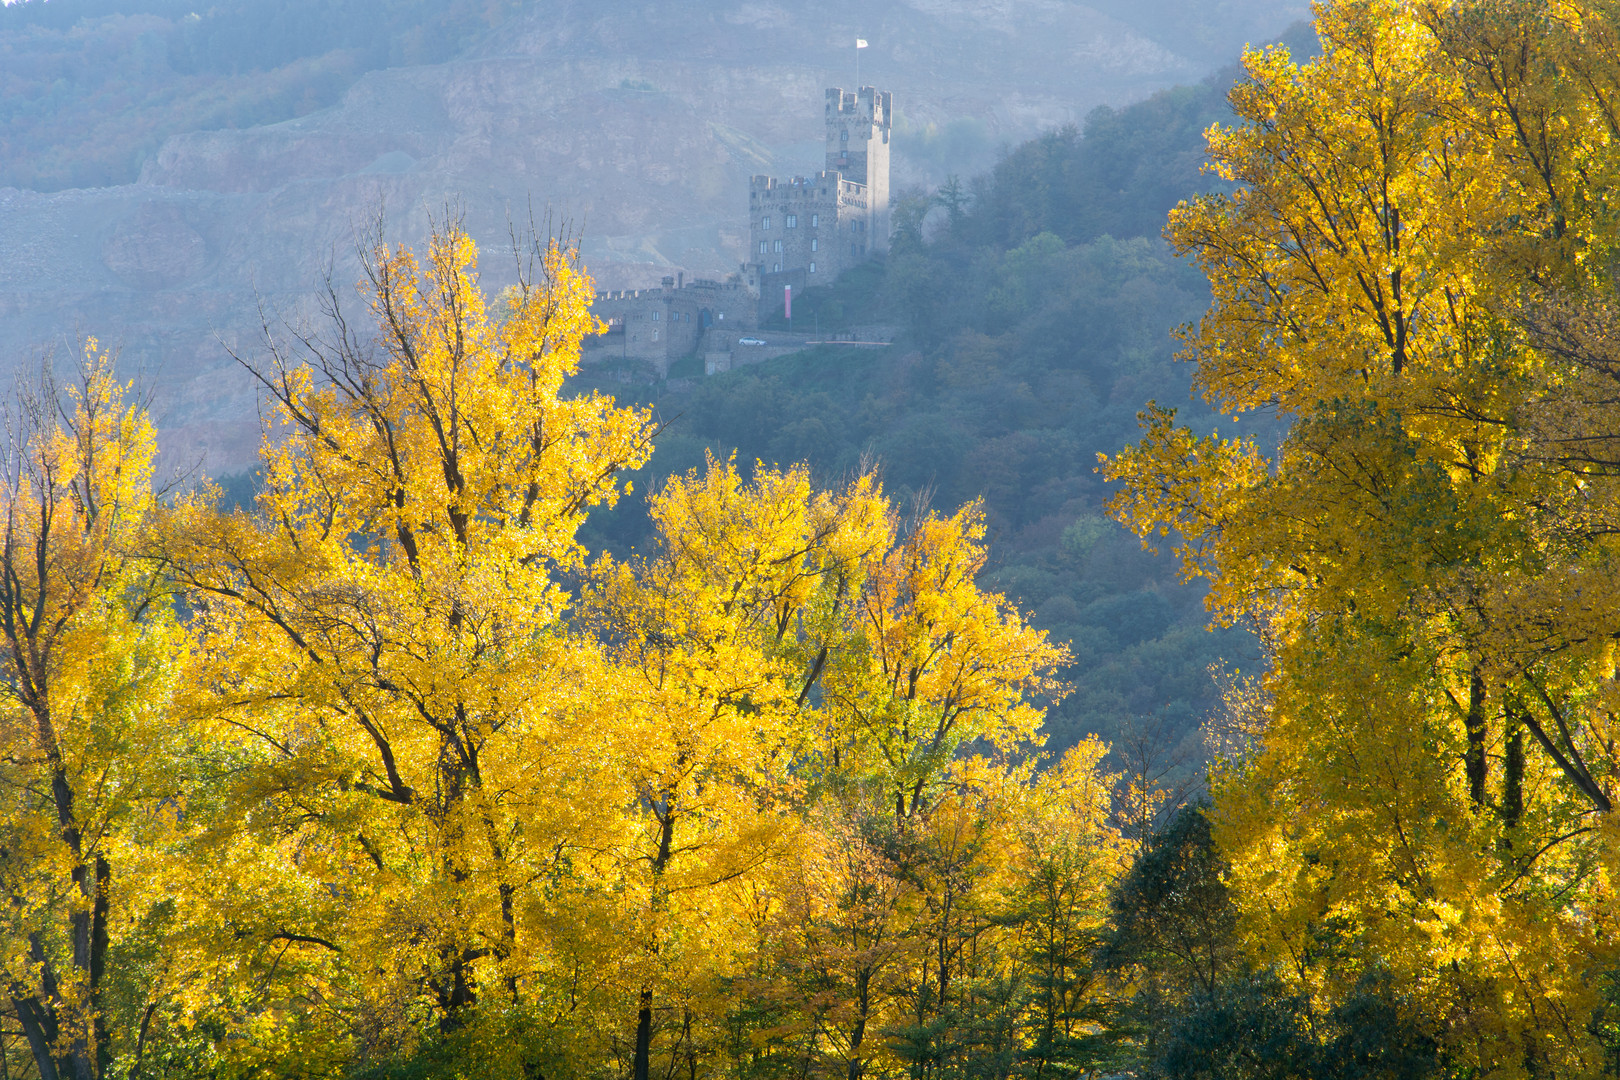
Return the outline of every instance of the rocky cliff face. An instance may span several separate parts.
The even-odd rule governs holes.
[[[225,347],[252,350],[261,333],[260,305],[276,319],[303,319],[326,266],[344,292],[358,277],[354,237],[383,215],[390,238],[416,242],[434,217],[459,212],[483,247],[486,283],[500,285],[509,220],[549,219],[581,235],[587,262],[602,288],[642,287],[678,266],[697,276],[724,275],[743,257],[747,177],[756,171],[786,174],[819,168],[822,88],[855,83],[855,36],[872,42],[860,55],[860,81],[892,90],[903,129],[895,148],[897,186],[928,179],[942,167],[965,173],[984,161],[940,162],[909,151],[929,125],[971,120],[987,148],[1199,76],[1235,55],[1244,42],[1268,40],[1306,12],[1303,0],[1256,0],[1209,5],[1192,0],[1074,3],[1061,0],[830,0],[816,4],[718,0],[678,5],[622,0],[562,0],[513,21],[450,63],[376,71],[360,79],[338,106],[295,121],[248,130],[199,132],[171,139],[132,185],[46,194],[0,188],[0,363],[24,368],[52,345],[61,353],[81,333],[122,345],[123,362],[153,385],[167,451],[216,475],[250,466],[258,436],[256,395]]]

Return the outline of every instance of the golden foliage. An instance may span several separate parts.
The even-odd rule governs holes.
[[[152,478],[155,447],[152,427],[143,410],[127,403],[107,354],[88,340],[75,384],[62,391],[49,380],[17,394],[7,415],[9,439],[0,488],[0,783],[0,884],[6,899],[0,918],[0,957],[10,1003],[42,1076],[99,1077],[114,1053],[104,1016],[114,989],[106,976],[109,951],[124,946],[149,908],[175,889],[155,853],[175,854],[176,797],[187,743],[171,712],[171,696],[183,646],[155,567],[139,555],[155,506]]]
[[[1203,393],[1224,411],[1271,410],[1290,426],[1273,454],[1250,441],[1196,436],[1162,409],[1144,415],[1145,440],[1106,464],[1124,487],[1113,509],[1142,535],[1173,533],[1186,575],[1207,578],[1215,618],[1260,625],[1272,657],[1256,745],[1226,768],[1219,791],[1220,834],[1253,949],[1311,993],[1339,1000],[1371,972],[1394,971],[1401,990],[1452,1037],[1446,1053],[1487,1075],[1589,1075],[1601,1055],[1589,1026],[1616,954],[1612,927],[1614,737],[1612,642],[1620,629],[1610,471],[1581,460],[1616,428],[1611,381],[1591,348],[1594,309],[1580,298],[1605,296],[1616,235],[1605,199],[1615,177],[1614,14],[1600,4],[1347,1],[1318,5],[1321,57],[1299,66],[1280,48],[1246,56],[1247,79],[1232,95],[1239,123],[1209,131],[1210,156],[1235,191],[1180,206],[1167,229],[1173,244],[1200,259],[1214,289],[1211,311],[1185,339]]]
[[[422,262],[404,248],[369,251],[361,290],[377,332],[353,331],[329,293],[327,333],[298,335],[251,368],[268,398],[261,490],[250,509],[222,510],[210,489],[160,501],[151,491],[152,430],[94,350],[62,424],[38,401],[5,498],[8,527],[0,605],[9,650],[2,869],[13,900],[4,937],[12,996],[53,1023],[31,1056],[41,1076],[205,1072],[226,1076],[334,1076],[413,1055],[464,1075],[706,1072],[796,1038],[823,1064],[899,1067],[887,1030],[921,991],[941,1015],[1022,962],[1038,908],[1051,935],[1095,926],[1117,858],[1095,746],[1038,779],[1025,762],[1065,653],[973,581],[985,558],[980,509],[902,520],[871,473],[819,490],[804,469],[714,461],[651,496],[658,543],[642,558],[591,557],[577,538],[587,513],[621,496],[617,475],[646,461],[654,429],[649,413],[562,389],[590,332],[590,282],[572,252],[552,243],[533,252],[536,273],[489,307],[478,287],[473,242],[454,226],[435,235]],[[734,987],[780,967],[820,966],[823,987],[751,1020]],[[1052,868],[1046,908],[1021,886],[1021,867]]]

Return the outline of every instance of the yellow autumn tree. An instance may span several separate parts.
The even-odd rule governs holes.
[[[1601,5],[1551,2],[1453,3],[1347,0],[1317,6],[1321,57],[1297,66],[1281,48],[1246,56],[1247,78],[1231,96],[1239,123],[1209,132],[1214,166],[1236,189],[1177,208],[1167,234],[1208,273],[1215,302],[1186,342],[1203,393],[1226,413],[1272,410],[1288,427],[1275,453],[1248,441],[1195,435],[1157,407],[1146,413],[1144,441],[1106,464],[1123,489],[1113,509],[1142,535],[1173,533],[1187,575],[1207,578],[1217,620],[1253,619],[1270,649],[1266,719],[1250,753],[1231,760],[1219,783],[1218,824],[1251,947],[1303,990],[1330,1002],[1391,971],[1400,994],[1448,1036],[1446,1054],[1485,1075],[1589,1075],[1601,1054],[1589,1025],[1616,957],[1611,912],[1614,634],[1620,628],[1609,479],[1574,462],[1572,385],[1593,434],[1615,430],[1593,389],[1601,363],[1576,364],[1552,347],[1573,298],[1604,294],[1615,234],[1604,196],[1614,177],[1614,15]]]
[[[170,887],[162,855],[173,853],[175,805],[186,741],[171,722],[169,702],[183,644],[162,577],[142,554],[154,507],[154,430],[143,408],[127,400],[109,356],[90,340],[73,384],[59,389],[50,377],[15,396],[5,416],[7,441],[0,491],[0,885],[5,897],[0,923],[6,1010],[25,1036],[34,1074],[45,1080],[97,1080],[137,1055],[135,1024],[149,1001],[127,962],[151,927],[148,917]]]
[[[879,557],[870,560],[849,603],[844,643],[823,675],[827,722],[821,753],[832,768],[877,782],[898,821],[922,813],[958,755],[968,745],[1003,754],[1041,745],[1042,702],[1059,697],[1062,689],[1051,673],[1068,655],[1025,621],[1003,597],[982,592],[975,581],[987,558],[982,507],[973,502],[946,518],[928,513],[902,535],[894,524]]]
[[[601,725],[621,724],[614,768],[631,825],[620,859],[623,997],[637,1004],[636,1036],[619,1044],[626,1072],[635,1077],[730,1066],[759,1074],[808,1066],[858,1077],[872,1059],[895,1065],[891,1029],[912,1023],[900,1001],[922,999],[928,1023],[964,994],[973,945],[1002,934],[1016,822],[1022,820],[1033,765],[1005,760],[1038,744],[1039,700],[1058,690],[1051,673],[1064,656],[1000,597],[982,592],[973,580],[984,559],[979,507],[903,522],[870,473],[818,492],[805,469],[758,466],[747,480],[732,462],[710,461],[706,471],[675,478],[650,501],[658,546],[642,560],[599,562],[587,608],[616,665]]]
[[[1117,862],[1094,745],[1037,780],[1032,750],[1065,653],[974,580],[986,557],[980,508],[902,518],[870,472],[818,489],[806,468],[714,461],[651,495],[654,542],[642,556],[589,559],[575,537],[586,513],[617,498],[616,473],[645,461],[653,431],[648,413],[562,392],[592,321],[588,280],[565,248],[537,250],[538,279],[508,291],[492,314],[477,286],[472,242],[454,226],[433,236],[424,264],[405,249],[373,248],[362,287],[376,331],[352,331],[329,294],[329,332],[299,336],[251,367],[269,398],[262,491],[252,508],[224,513],[199,495],[165,510],[157,556],[184,588],[197,659],[183,720],[217,760],[183,805],[191,853],[213,869],[176,899],[171,1028],[229,1032],[205,1050],[211,1066],[236,1075],[336,1075],[389,1060],[455,1075],[633,1076],[771,1071],[748,1059],[837,1028],[799,1059],[858,1077],[868,1060],[903,1069],[891,1027],[948,1022],[1002,986],[995,1013],[1015,1055],[1041,1008],[1048,1037],[1084,991],[1059,973],[1038,1010],[1020,973],[1033,962],[1068,972]],[[738,991],[761,975],[819,964],[830,981],[814,1002],[792,999],[793,980],[755,1002]],[[1038,924],[1070,945],[1059,954],[1033,944]],[[1038,872],[1047,886],[1039,898],[1022,881]]]
[[[594,624],[615,662],[616,680],[604,703],[622,729],[612,766],[619,802],[633,809],[621,860],[623,961],[636,1015],[635,1034],[623,1049],[631,1077],[647,1080],[655,1054],[691,1066],[714,1055],[714,1023],[725,1014],[715,997],[719,978],[730,972],[739,918],[736,891],[797,839],[794,810],[802,801],[804,778],[794,772],[810,739],[807,704],[826,659],[808,661],[807,637],[837,613],[864,559],[884,541],[888,509],[869,474],[834,492],[816,492],[804,467],[780,470],[762,468],[746,483],[733,463],[710,460],[705,474],[673,478],[650,503],[659,545],[647,558],[626,563],[604,558],[594,570],[599,583],[588,600]]]
[[[731,1017],[751,1038],[731,1049],[736,1067],[753,1075],[832,1075],[859,1078],[1023,1070],[1037,1076],[1089,1067],[1107,1056],[1088,1044],[1099,1033],[1110,992],[1092,966],[1106,920],[1109,890],[1123,867],[1125,848],[1111,822],[1110,778],[1100,767],[1107,746],[1089,739],[1037,774],[1029,761],[1009,768],[979,757],[959,760],[933,785],[928,805],[909,820],[897,821],[888,803],[851,788],[825,793],[811,808],[792,848],[767,874],[769,904],[738,905],[754,917],[755,946],[747,968],[735,978]]]
[[[815,493],[804,469],[758,469],[746,484],[732,464],[710,463],[708,474],[678,479],[653,502],[660,554],[639,566],[619,567],[602,597],[630,662],[650,686],[674,685],[689,694],[724,669],[754,675],[704,699],[702,728],[670,731],[656,741],[680,768],[662,767],[658,789],[642,782],[649,835],[640,861],[661,891],[651,907],[669,922],[646,946],[647,955],[674,956],[670,943],[709,941],[708,985],[731,985],[731,1000],[712,992],[696,1010],[690,982],[664,1010],[664,1050],[757,1073],[832,1070],[851,1077],[903,1068],[896,1031],[934,1023],[979,993],[981,975],[1009,973],[987,942],[1004,939],[1015,822],[1022,820],[1032,764],[1008,764],[1039,744],[1040,700],[1058,691],[1051,673],[1064,656],[1000,597],[982,592],[973,580],[984,559],[980,510],[973,504],[947,518],[924,514],[908,522],[893,510],[869,474],[829,492]],[[645,1008],[631,1073],[650,1066],[655,1010]],[[714,826],[737,828],[752,817],[768,829],[744,849]],[[723,948],[671,913],[698,911]],[[732,763],[717,771],[722,753],[755,762],[751,780]],[[701,878],[677,885],[667,869],[681,861]],[[728,814],[704,813],[728,794],[745,808]],[[670,822],[683,802],[685,848]],[[665,722],[683,712],[666,706],[650,711]]]
[[[839,890],[823,924],[809,923],[825,946],[850,949],[843,978],[857,991],[839,1050],[851,1080],[877,1065],[881,1074],[906,1061],[924,1072],[949,1066],[967,1048],[947,1046],[952,1027],[985,1004],[983,979],[1007,974],[990,942],[1002,927],[1013,834],[1031,778],[1045,705],[1063,693],[1052,673],[1068,656],[1002,597],[981,591],[975,580],[986,559],[982,508],[973,502],[947,517],[921,514],[902,530],[897,519],[885,544],[870,561],[852,598],[841,648],[832,656],[823,681],[820,759],[827,768],[835,834],[845,836],[824,874]],[[875,856],[881,872],[901,887],[893,902],[877,908],[859,876]],[[992,1025],[1009,1032],[1014,1003],[1007,997]]]
[[[577,995],[580,936],[558,931],[548,896],[566,897],[590,861],[576,854],[611,847],[619,809],[599,800],[606,734],[587,723],[607,677],[598,651],[566,629],[567,576],[584,566],[576,533],[588,510],[618,497],[618,471],[639,465],[649,451],[649,417],[600,395],[559,394],[596,322],[587,312],[592,286],[568,248],[538,244],[524,279],[489,310],[477,284],[473,241],[453,222],[433,235],[423,264],[406,248],[369,250],[361,290],[375,324],[374,335],[350,329],[333,292],[327,326],[249,365],[269,400],[262,491],[252,509],[230,513],[184,506],[168,522],[167,554],[195,601],[219,733],[234,740],[243,759],[215,839],[224,851],[252,839],[262,853],[246,887],[268,901],[229,915],[237,948],[276,946],[311,960],[298,1007],[257,1009],[255,1043],[266,1052],[310,1024],[331,1032],[329,1068],[354,1055],[408,1053],[422,1036],[478,1032],[457,1045],[487,1068],[546,1068],[561,1044],[546,1033]],[[236,890],[217,903],[240,904]]]

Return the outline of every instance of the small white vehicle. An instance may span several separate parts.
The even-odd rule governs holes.
[[[751,346],[762,346],[768,344],[765,340],[754,338],[739,338],[737,344]]]

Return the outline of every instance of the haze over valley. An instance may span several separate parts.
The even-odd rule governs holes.
[[[279,315],[300,311],[331,260],[342,291],[355,281],[354,234],[384,208],[391,237],[414,242],[452,205],[486,248],[485,283],[500,284],[508,220],[547,219],[578,234],[599,289],[651,286],[668,271],[722,278],[743,257],[748,176],[761,172],[784,176],[819,168],[823,88],[855,83],[853,39],[866,37],[859,80],[893,91],[898,117],[893,156],[896,189],[972,174],[992,164],[1000,148],[1230,64],[1245,43],[1271,40],[1307,10],[1296,0],[1252,0],[1246,3],[927,0],[793,4],[721,0],[694,6],[570,0],[543,5],[489,5],[490,16],[457,23],[453,56],[371,69],[355,41],[330,31],[347,53],[298,39],[296,19],[262,38],[281,52],[255,65],[251,41],[209,77],[205,57],[177,76],[176,41],[213,41],[163,4],[112,6],[128,13],[52,23],[14,8],[0,15],[0,71],[9,105],[0,105],[0,146],[9,150],[0,205],[0,355],[11,368],[34,365],[41,350],[93,333],[120,348],[124,367],[147,373],[166,450],[200,460],[215,475],[251,465],[258,434],[255,393],[220,343],[251,349],[260,334],[257,300]],[[150,81],[146,96],[130,95],[125,127],[156,133],[188,122],[191,100],[239,85],[258,93],[264,68],[289,56],[271,75],[308,84],[300,101],[236,104],[237,116],[306,110],[322,92],[335,102],[276,123],[210,130],[180,130],[105,162],[72,140],[117,142],[121,124],[110,92],[79,103],[49,85],[98,64],[128,82]],[[77,159],[94,163],[108,183],[69,187]],[[434,52],[405,29],[393,59]],[[64,141],[42,143],[38,128],[53,122]],[[317,79],[308,67],[348,59]]]

